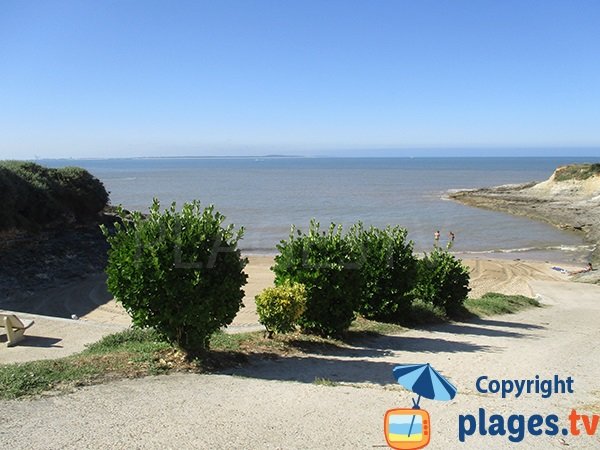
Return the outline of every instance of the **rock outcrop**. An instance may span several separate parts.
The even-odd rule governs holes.
[[[519,185],[509,185],[451,193],[450,198],[467,205],[523,216],[546,222],[565,230],[574,230],[584,234],[585,239],[596,246],[591,258],[595,266],[600,265],[600,193],[600,164],[595,164],[560,166],[548,180],[538,183],[531,183]]]

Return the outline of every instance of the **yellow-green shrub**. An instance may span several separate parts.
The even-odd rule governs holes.
[[[270,338],[274,332],[281,333],[291,332],[295,327],[298,320],[304,311],[306,306],[307,296],[305,286],[300,283],[294,283],[287,280],[279,286],[266,288],[259,294],[255,298],[259,322],[264,325]]]

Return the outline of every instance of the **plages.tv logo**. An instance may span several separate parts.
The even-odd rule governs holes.
[[[399,365],[393,369],[393,374],[398,383],[418,396],[417,400],[413,399],[413,408],[401,408],[391,409],[386,412],[384,420],[384,432],[388,446],[394,449],[405,450],[421,449],[429,444],[431,436],[431,425],[429,413],[425,410],[421,409],[419,404],[422,397],[434,400],[447,401],[453,399],[457,391],[456,387],[452,384],[428,364],[411,364]]]

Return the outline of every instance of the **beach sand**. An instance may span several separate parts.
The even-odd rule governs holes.
[[[56,317],[71,318],[74,314],[79,320],[127,326],[131,324],[131,319],[121,304],[115,301],[106,288],[106,275],[99,273],[46,291],[12,303],[10,309],[14,311]],[[462,259],[471,270],[470,297],[480,297],[487,292],[497,292],[505,294],[518,294],[533,297],[534,293],[530,285],[533,281],[568,281],[570,277],[551,268],[556,264],[539,261],[529,261],[483,258],[472,259]],[[271,269],[274,263],[273,256],[250,255],[249,263],[245,270],[248,275],[248,283],[245,287],[244,307],[240,310],[230,327],[230,331],[241,331],[259,328],[254,297],[265,288],[273,285],[274,275]],[[569,271],[578,267],[562,266]]]
[[[0,357],[0,363],[61,357],[79,351],[86,345],[97,340],[104,335],[124,329],[131,326],[131,319],[121,304],[113,300],[106,287],[106,275],[97,272],[84,279],[50,289],[41,294],[36,294],[13,302],[10,309],[23,317],[35,320],[36,326],[28,335],[28,344],[15,347],[10,353],[4,352]],[[552,264],[541,262],[481,258],[463,260],[471,268],[471,297],[479,297],[488,292],[497,292],[509,294],[518,294],[535,297],[537,293],[531,288],[533,283],[543,283],[569,280],[568,276],[552,269]],[[272,256],[261,256],[251,255],[246,270],[249,282],[245,287],[244,307],[239,311],[232,324],[225,329],[231,333],[261,330],[256,311],[254,297],[266,287],[273,285],[274,275],[270,269],[274,262]],[[567,283],[575,288],[578,283]],[[72,320],[72,316],[76,316],[79,320]]]
[[[94,273],[83,279],[61,286],[56,287],[30,297],[26,297],[21,300],[15,298],[9,309],[15,311],[57,317],[70,318],[75,314],[80,320],[129,326],[131,321],[129,316],[121,304],[113,300],[106,287],[106,276],[101,273]],[[529,283],[536,281],[569,281],[568,276],[552,269],[555,264],[546,262],[482,258],[478,259],[471,259],[462,259],[471,270],[471,288],[470,297],[477,298],[488,292],[497,292],[507,294],[534,295]],[[258,326],[254,297],[265,288],[273,285],[274,275],[270,269],[274,263],[273,256],[265,256],[251,255],[246,270],[248,282],[244,288],[245,292],[244,305],[230,326],[232,330],[243,328],[250,329]],[[568,271],[578,267],[563,266]]]
[[[534,295],[529,283],[536,281],[568,281],[568,276],[551,269],[555,264],[536,261],[517,261],[485,258],[487,259],[463,259],[471,270],[471,288],[470,297],[477,298],[488,292],[497,292],[507,294]],[[55,307],[58,301],[70,304],[74,302],[89,302],[93,304],[81,309],[90,311],[80,316],[82,320],[110,323],[126,324],[130,322],[129,317],[121,305],[110,299],[109,293],[102,293],[104,279],[101,275],[64,288],[52,294]],[[232,325],[234,327],[249,327],[258,323],[254,301],[254,297],[265,288],[273,284],[274,274],[270,269],[273,264],[273,257],[252,255],[246,268],[248,283],[245,287],[244,307],[239,312]],[[47,315],[53,315],[50,310]]]

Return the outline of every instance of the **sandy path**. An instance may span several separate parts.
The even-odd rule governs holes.
[[[385,446],[382,430],[382,417],[388,408],[410,406],[411,396],[393,383],[390,370],[395,364],[429,362],[453,381],[459,387],[459,396],[447,403],[424,400],[421,405],[431,413],[433,434],[430,449],[515,448],[507,437],[473,436],[464,445],[457,441],[458,416],[485,408],[489,414],[558,414],[561,428],[567,424],[567,416],[573,407],[588,412],[600,408],[600,346],[594,344],[600,340],[600,286],[545,281],[532,283],[532,289],[550,306],[513,315],[467,323],[450,324],[373,340],[362,346],[349,349],[327,348],[306,356],[274,360],[257,360],[254,364],[219,375],[176,375],[125,381],[80,389],[72,394],[29,401],[0,402],[2,410],[11,412],[0,417],[0,443],[13,442],[18,447],[43,448],[250,448],[255,449],[298,448],[311,449],[330,448],[367,449]],[[555,375],[574,378],[575,393],[543,399],[534,394],[503,400],[494,395],[475,392],[475,381],[481,374],[494,378],[549,378]],[[528,436],[518,447],[524,449],[565,448],[565,444],[577,449],[600,448],[600,439],[589,436]],[[330,379],[342,384],[334,387],[314,385],[315,377]]]

